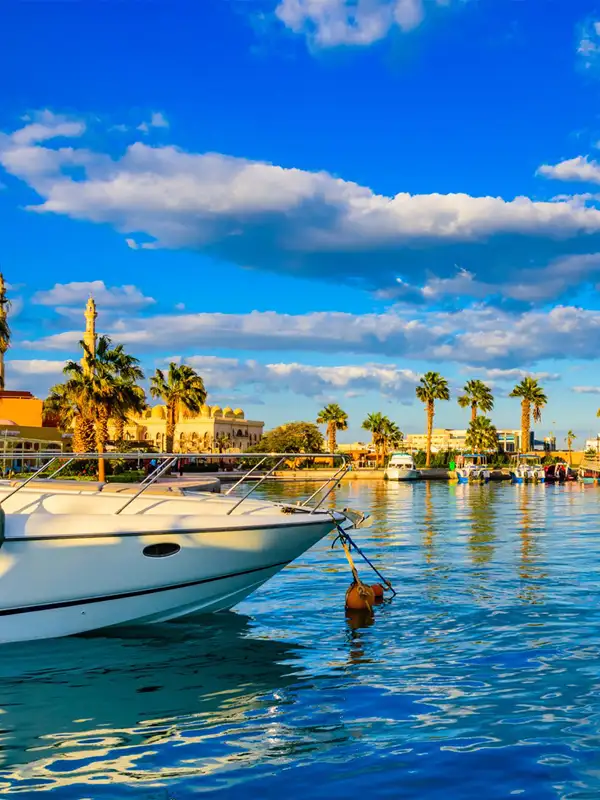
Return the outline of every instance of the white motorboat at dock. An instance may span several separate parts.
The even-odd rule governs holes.
[[[227,454],[227,458],[259,458],[258,463],[224,494],[186,492],[156,484],[175,464],[179,455],[110,454],[46,455],[48,462],[24,481],[0,483],[0,642],[59,637],[122,624],[162,622],[193,613],[219,611],[231,608],[334,529],[358,527],[366,518],[358,512],[325,510],[322,504],[350,468],[345,459],[335,475],[329,478],[302,504],[284,504],[252,499],[249,495],[290,455]],[[88,488],[83,482],[50,480],[75,459],[100,459],[124,459],[155,458],[160,463],[138,486],[95,485]],[[240,497],[231,494],[269,458],[277,463]],[[41,478],[48,471],[50,479]]]
[[[384,474],[385,480],[396,481],[413,481],[418,480],[421,476],[420,471],[416,469],[413,457],[410,453],[402,452],[396,452],[391,455],[389,462]]]
[[[512,482],[517,484],[528,483],[545,483],[545,472],[540,457],[535,454],[516,454],[513,459],[513,463],[509,470]]]
[[[456,473],[458,482],[463,484],[470,483],[488,483],[491,477],[491,472],[488,466],[487,455],[479,453],[466,453],[461,456],[456,468]]]

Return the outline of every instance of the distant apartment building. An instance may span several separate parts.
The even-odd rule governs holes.
[[[595,437],[586,439],[585,444],[585,450],[588,451],[593,450],[596,452],[600,452],[600,433]]]
[[[443,429],[437,428],[432,431],[432,452],[455,451],[466,451],[467,429]],[[521,451],[521,430],[498,430],[498,436],[500,450],[508,453]],[[407,448],[414,451],[425,450],[428,437],[424,434],[407,434],[405,438],[405,444]],[[530,441],[527,450],[534,450],[535,438],[533,430],[530,434]]]

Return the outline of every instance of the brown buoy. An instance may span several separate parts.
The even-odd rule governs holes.
[[[356,610],[360,610],[371,609],[375,600],[375,593],[371,587],[361,582],[357,583],[356,581],[351,584],[346,593],[345,605],[347,609]]]
[[[377,583],[372,585],[371,586],[372,591],[373,590],[375,598],[383,598],[384,594],[384,588],[381,584]]]

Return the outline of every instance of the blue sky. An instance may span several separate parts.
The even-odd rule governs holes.
[[[455,396],[466,379],[479,376],[491,383],[498,398],[493,420],[501,427],[518,426],[519,404],[506,396],[523,374],[538,375],[551,400],[539,431],[596,433],[600,262],[600,6],[581,0],[568,3],[510,0],[230,0],[157,3],[60,2],[7,3],[0,10],[0,26],[5,33],[0,63],[4,76],[0,122],[0,262],[12,289],[14,342],[8,367],[8,386],[42,393],[59,378],[62,361],[76,354],[83,304],[92,290],[101,309],[100,328],[140,357],[149,372],[176,357],[193,363],[204,376],[213,402],[240,405],[270,426],[294,418],[313,418],[323,403],[336,399],[350,414],[349,440],[360,437],[360,423],[368,411],[383,410],[406,431],[422,430],[424,415],[413,389],[422,371],[435,368],[449,378]],[[467,415],[454,401],[440,406],[435,424],[464,428]]]

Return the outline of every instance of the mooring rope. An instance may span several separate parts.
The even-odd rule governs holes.
[[[385,578],[382,574],[350,536],[335,519],[332,514],[332,519],[334,522],[338,533],[332,544],[332,549],[339,540],[343,546],[352,569],[355,581],[360,584],[350,553],[350,549],[353,548],[371,568],[387,588],[391,591],[393,596],[396,596],[397,594],[390,581]]]

